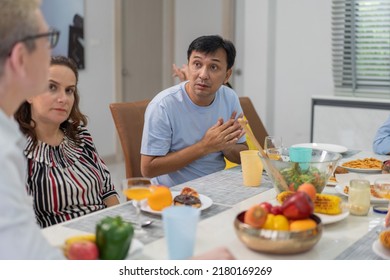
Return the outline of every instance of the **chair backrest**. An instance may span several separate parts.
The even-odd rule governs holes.
[[[256,111],[256,110],[251,101],[250,98],[245,96],[246,97],[239,97],[240,103],[243,110],[244,114],[247,119],[251,129],[254,135],[261,146],[263,147],[265,138],[268,134],[259,116]]]
[[[151,100],[141,100],[143,101],[116,103],[111,103],[109,107],[118,133],[124,156],[126,172],[126,178],[134,177],[138,177],[142,176],[140,169],[141,154],[140,153],[144,120],[144,115],[146,108],[150,101]]]

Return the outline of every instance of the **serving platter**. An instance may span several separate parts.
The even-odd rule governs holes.
[[[351,160],[343,162],[340,165],[341,167],[346,169],[351,172],[364,173],[381,173],[382,171],[382,162],[380,159],[372,157],[367,157],[363,158],[358,158]]]
[[[374,168],[369,169],[361,168],[354,168],[343,166],[341,166],[351,172],[362,173],[379,173],[383,170],[380,169]]]
[[[213,203],[212,199],[207,196],[200,194],[199,193],[199,198],[202,204],[200,208],[199,208],[201,211],[206,209],[210,207]],[[146,212],[152,214],[161,215],[162,211],[157,211],[150,208],[148,204],[146,199],[144,200],[142,200],[140,204],[141,206],[141,211]],[[181,193],[178,191],[173,191],[171,192],[173,198]],[[133,201],[133,205],[135,205],[135,203],[137,202]]]

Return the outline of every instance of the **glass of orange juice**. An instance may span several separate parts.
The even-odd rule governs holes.
[[[269,158],[275,160],[279,160],[281,159],[282,149],[283,148],[282,137],[278,136],[266,136],[264,142],[264,149]]]
[[[390,200],[390,177],[386,177],[388,178],[379,178],[375,180],[374,185],[374,190],[377,196],[381,197],[382,198]]]
[[[135,205],[137,218],[137,222],[135,225],[135,231],[136,235],[146,234],[146,231],[143,230],[141,226],[142,222],[141,221],[141,201],[148,198],[151,193],[150,185],[151,187],[151,182],[149,178],[139,177],[135,177],[133,178],[128,178],[123,181],[122,186],[122,190],[127,199],[135,201]]]

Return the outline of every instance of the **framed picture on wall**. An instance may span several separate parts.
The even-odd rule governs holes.
[[[85,67],[84,20],[84,0],[42,0],[42,10],[48,25],[57,29],[61,32],[58,44],[52,51],[52,55],[61,55],[70,57],[75,61],[79,69],[84,69]]]

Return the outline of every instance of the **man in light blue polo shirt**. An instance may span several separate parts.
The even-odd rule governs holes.
[[[390,154],[390,115],[387,120],[380,126],[374,138],[373,145],[373,149],[375,153],[380,154]]]
[[[173,186],[224,169],[225,165],[224,157],[235,163],[240,163],[239,151],[247,149],[245,134],[237,120],[243,114],[237,94],[230,88],[224,85],[229,79],[231,75],[236,53],[234,45],[230,41],[214,36],[202,36],[194,40],[190,45],[187,52],[188,64],[188,80],[161,92],[151,101],[146,109],[141,151],[141,171],[144,176],[154,178],[152,183]]]

